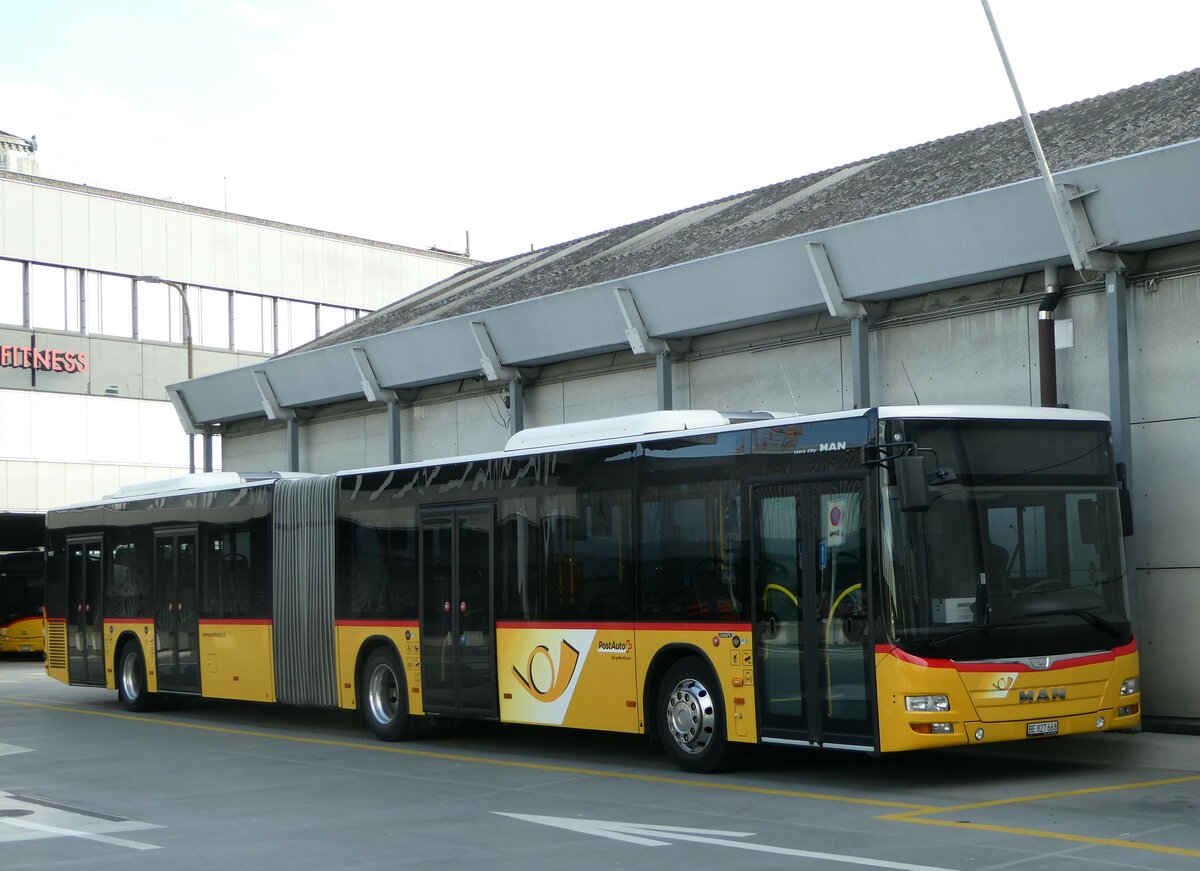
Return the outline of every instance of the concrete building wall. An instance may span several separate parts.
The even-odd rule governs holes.
[[[237,439],[223,438],[223,468],[232,471],[270,471],[287,469],[287,449],[283,426],[272,426],[249,433],[241,433]],[[305,471],[320,471],[306,467]]]
[[[307,428],[300,447],[302,469],[310,470],[330,471],[362,464],[353,462],[355,458],[362,459],[370,454],[370,441],[367,437],[369,417],[357,415],[329,421],[318,427]],[[386,461],[386,442],[379,438],[376,443],[383,453],[383,461]],[[274,465],[271,469],[286,469],[286,458],[282,464]]]
[[[1200,608],[1200,470],[1200,395],[1196,374],[1200,369],[1200,275],[1148,281],[1131,293],[1129,323],[1133,475],[1131,483],[1136,529],[1131,549],[1142,635],[1141,651],[1148,701],[1153,700],[1152,714],[1200,718],[1200,670],[1195,669],[1197,637],[1194,615]]]
[[[24,176],[0,175],[0,256],[133,276],[152,274],[183,283],[373,310],[462,270],[464,262],[421,251],[234,216],[200,209]]]
[[[163,465],[159,466],[97,463],[0,460],[0,499],[4,499],[5,510],[17,512],[44,512],[50,508],[97,499],[114,492],[124,485],[175,477],[188,473],[185,449],[183,465]]]
[[[37,347],[87,355],[87,372],[75,372],[40,370],[36,371],[36,389],[45,392],[91,395],[103,395],[167,401],[166,385],[185,380],[187,376],[187,357],[185,349],[176,343],[163,343],[44,330],[31,331],[0,325],[0,345],[27,347],[31,345],[31,332],[35,333]],[[197,376],[251,364],[265,355],[196,348],[194,352],[194,371]],[[30,369],[0,365],[0,390],[20,390],[35,388]]]
[[[56,181],[0,172],[0,475],[0,511],[38,511],[103,496],[123,484],[176,476],[189,471],[189,443],[165,387],[189,378],[182,307],[174,287],[133,279],[152,274],[189,287],[194,376],[245,366],[303,342],[454,273],[466,265],[463,259]],[[358,421],[345,421],[338,427],[317,428],[308,433],[302,461],[307,468],[342,468],[365,453],[380,433]],[[282,439],[264,439],[262,450],[240,450],[255,468],[286,469],[287,457]],[[13,357],[32,347],[55,352],[70,365],[34,368]],[[195,467],[203,468],[203,450],[196,439]],[[213,447],[220,468],[220,439]]]
[[[1099,292],[1067,296],[1059,306],[1056,315],[1061,333],[1070,333],[1070,347],[1059,349],[1056,354],[1059,401],[1075,408],[1107,410],[1109,405],[1108,382],[1108,349],[1105,294]],[[1036,368],[1036,310],[1030,312],[1032,360]],[[1129,295],[1136,301],[1140,291],[1133,289]]]
[[[676,372],[685,373],[688,390],[687,401],[679,407],[753,411],[806,412],[842,410],[850,400],[848,372],[843,376],[843,345],[848,343],[843,337],[835,335],[788,346],[724,355],[713,355],[675,365]]]
[[[876,405],[903,405],[945,403],[1037,404],[1037,376],[1031,367],[1031,357],[1036,357],[1036,349],[1031,346],[1029,323],[1032,312],[1028,306],[1001,308],[962,316],[887,326],[873,333],[871,368],[872,379],[871,400]]]

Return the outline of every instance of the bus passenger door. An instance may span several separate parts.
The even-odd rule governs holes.
[[[196,531],[157,532],[155,536],[155,638],[157,680],[159,690],[192,693],[200,692],[199,646],[198,639]]]
[[[486,718],[496,716],[495,650],[492,589],[494,509],[492,505],[472,505],[429,509],[421,513],[421,609],[421,664],[423,703],[425,711]]]
[[[807,545],[803,535],[801,488],[795,485],[771,485],[752,488],[753,521],[752,576],[754,580],[754,650],[757,672],[758,720],[763,736],[802,738],[808,734],[806,695],[804,619],[806,602],[810,600],[805,591],[803,555]]]
[[[815,578],[818,610],[815,616],[816,636],[813,641],[817,657],[822,745],[848,748],[875,749],[874,711],[873,646],[870,642],[867,608],[868,540],[866,518],[866,478],[819,482],[811,485],[816,558]]]
[[[69,681],[73,684],[104,686],[103,628],[101,611],[103,566],[101,537],[68,541],[68,612],[67,633]]]
[[[865,602],[866,537],[862,479],[755,486],[752,490],[753,531],[752,570],[754,582],[754,645],[761,738],[767,742],[813,744],[870,749],[874,744],[865,614],[860,612]]]

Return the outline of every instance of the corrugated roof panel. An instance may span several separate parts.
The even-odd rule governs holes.
[[[483,320],[503,366],[537,365],[629,346],[613,288],[630,287],[650,336],[679,339],[825,308],[804,246],[810,241],[823,244],[846,300],[887,299],[1011,275],[1070,260],[1040,178],[1036,178],[1020,122],[1011,121],[668,215],[633,224],[469,271],[294,352],[261,364],[282,389],[281,403],[318,404],[339,401],[357,380],[348,347],[365,346],[383,387],[411,388],[478,375],[482,364],[470,322]],[[1137,250],[1200,238],[1200,112],[1200,70],[1036,115],[1051,164],[1060,180],[1094,192],[1085,201],[1097,238],[1117,249]],[[246,369],[189,381],[182,390],[195,421],[206,423],[262,414],[262,403]]]

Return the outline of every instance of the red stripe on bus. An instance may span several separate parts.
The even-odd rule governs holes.
[[[1099,652],[1091,655],[1059,660],[1053,663],[1047,669],[1034,669],[1022,663],[1016,662],[957,662],[947,659],[927,659],[916,656],[891,645],[885,644],[876,645],[876,653],[889,654],[899,659],[922,667],[951,669],[963,672],[992,672],[1015,669],[1019,672],[1052,671],[1084,665],[1113,661],[1116,657],[1128,655],[1136,652],[1136,642],[1132,642],[1112,650]]]
[[[714,632],[742,632],[749,633],[751,629],[751,623],[721,623],[647,622],[637,623],[636,628],[641,631],[691,631]]]
[[[720,623],[646,622],[639,623],[619,622],[589,622],[585,621],[571,622],[552,622],[532,621],[528,622],[502,621],[496,624],[497,629],[532,629],[545,630],[598,629],[610,631],[629,631],[716,632],[743,632],[748,633],[752,630],[750,624]]]
[[[513,621],[501,621],[496,623],[496,629],[522,629],[545,630],[596,629],[610,631],[633,631],[635,627],[634,623],[624,622],[590,622],[586,621],[572,622],[561,621],[557,622],[531,621],[527,622]]]
[[[63,617],[47,617],[46,620],[49,623],[67,623],[67,618]]]
[[[272,625],[273,620],[267,619],[245,618],[231,618],[227,619],[211,618],[207,618],[198,620],[199,625]]]
[[[414,620],[380,620],[358,619],[347,619],[345,620],[335,620],[335,626],[360,626],[397,627],[418,628],[418,621]]]

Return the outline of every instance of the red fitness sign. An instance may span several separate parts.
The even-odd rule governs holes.
[[[83,373],[88,371],[87,353],[67,352],[59,350],[0,344],[0,367],[71,373]]]

